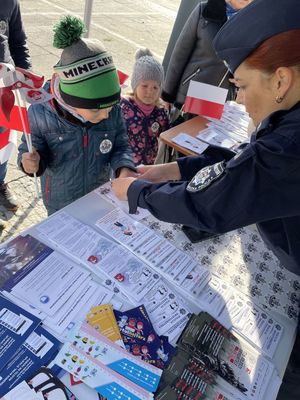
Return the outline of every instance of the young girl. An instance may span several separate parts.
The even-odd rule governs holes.
[[[131,81],[133,93],[123,97],[120,103],[124,119],[126,123],[130,146],[134,154],[134,161],[136,165],[141,164],[148,165],[154,163],[158,148],[158,138],[161,132],[169,128],[169,120],[167,110],[159,104],[162,83],[164,75],[162,66],[152,55],[149,49],[139,49],[136,54]]]

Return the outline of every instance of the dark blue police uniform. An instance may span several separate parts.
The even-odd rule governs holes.
[[[211,232],[224,232],[253,223],[256,223],[264,240],[278,257],[286,268],[300,275],[300,101],[290,110],[275,112],[262,122],[246,148],[236,155],[224,150],[210,147],[203,156],[179,159],[178,163],[183,181],[153,184],[145,181],[134,181],[128,189],[128,198],[131,212],[135,212],[137,205],[146,208],[158,218],[170,222],[178,222]],[[255,0],[225,23],[214,40],[214,47],[219,57],[224,60],[232,73],[265,40],[277,34],[295,29],[300,29],[300,0]],[[298,336],[294,346],[288,368],[277,399],[295,400],[300,398],[299,380],[300,372],[300,323]]]
[[[300,108],[300,102],[290,110],[274,113],[262,123],[256,133],[252,136],[250,144],[240,153],[236,154],[222,148],[210,147],[203,156],[195,157],[186,157],[178,160],[182,181],[159,183],[155,184],[138,179],[129,187],[128,194],[130,212],[135,212],[137,206],[146,208],[160,220],[188,225],[210,232],[221,233],[254,223],[256,223],[263,238],[278,257],[286,268],[300,274]]]

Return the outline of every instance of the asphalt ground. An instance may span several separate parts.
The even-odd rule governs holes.
[[[89,37],[101,40],[112,54],[117,68],[130,75],[136,50],[141,47],[148,47],[161,62],[164,56],[180,3],[180,0],[158,0],[154,1],[142,0],[93,0]],[[69,1],[65,0],[21,0],[21,9],[29,47],[32,59],[34,72],[44,75],[46,80],[52,76],[52,68],[59,59],[60,50],[53,48],[52,43],[53,36],[52,32],[53,26],[63,15],[72,14],[84,18],[85,12],[85,0],[79,0]],[[0,218],[6,221],[7,225],[0,238],[0,242],[5,241],[18,234],[47,217],[47,214],[41,199],[36,197],[35,183],[33,179],[28,177],[16,167],[16,152],[10,159],[6,181],[17,198],[19,203],[19,208],[17,212],[13,213],[6,210],[0,205]]]

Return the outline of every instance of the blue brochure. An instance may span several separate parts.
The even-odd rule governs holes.
[[[0,295],[0,356],[1,358],[0,371],[5,367],[7,363],[29,336],[37,327],[40,324],[41,320],[3,297]]]

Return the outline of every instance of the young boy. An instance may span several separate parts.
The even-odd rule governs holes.
[[[79,18],[67,16],[54,28],[54,46],[63,49],[60,60],[54,67],[54,74],[51,80],[45,87],[54,97],[51,101],[34,105],[29,108],[29,117],[32,141],[34,149],[33,153],[29,153],[24,136],[19,147],[19,164],[28,175],[35,173],[41,177],[43,200],[49,215],[84,195],[108,180],[112,169],[116,175],[122,177],[135,175],[134,165],[125,127],[118,104],[120,99],[120,87],[117,72],[111,56],[105,49],[102,43],[96,40],[80,39],[85,27]]]

